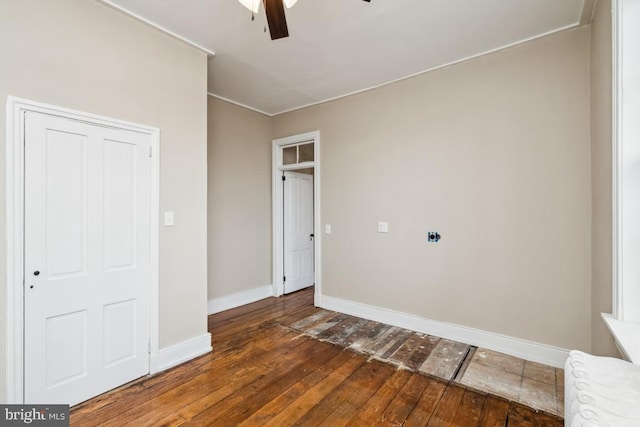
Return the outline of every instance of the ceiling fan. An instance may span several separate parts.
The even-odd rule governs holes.
[[[260,1],[264,4],[267,21],[272,41],[273,40],[288,37],[289,35],[284,9],[285,4],[289,8],[295,4],[298,0],[239,0],[241,4],[251,10],[254,14],[258,12]],[[363,1],[369,2],[372,0],[364,0]]]

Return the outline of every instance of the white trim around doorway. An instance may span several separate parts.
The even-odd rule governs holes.
[[[283,268],[283,199],[282,176],[283,170],[293,170],[314,167],[314,231],[315,291],[315,301],[317,302],[321,293],[321,220],[320,173],[320,131],[310,132],[272,140],[272,214],[273,288],[273,296],[280,296],[284,294]],[[302,163],[293,166],[289,165],[283,167],[282,154],[282,147],[288,145],[295,145],[304,142],[314,142],[314,161]]]
[[[6,380],[6,404],[20,404],[24,402],[24,321],[24,290],[23,286],[24,276],[23,266],[24,252],[24,213],[23,209],[24,191],[24,118],[26,111],[37,112],[85,122],[96,125],[122,129],[146,134],[151,137],[152,156],[150,198],[150,291],[150,328],[149,353],[150,363],[158,356],[159,346],[159,169],[160,162],[159,153],[160,129],[137,124],[10,96],[7,100],[6,157],[5,161],[6,171],[6,313],[6,343],[5,358]]]

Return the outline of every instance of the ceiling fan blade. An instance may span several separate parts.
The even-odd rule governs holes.
[[[272,40],[288,37],[289,36],[287,24],[284,9],[283,0],[263,0],[268,24],[271,37]]]

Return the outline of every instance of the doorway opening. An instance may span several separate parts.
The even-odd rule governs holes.
[[[275,296],[280,296],[315,284],[315,294],[319,296],[321,284],[321,276],[320,195],[320,138],[319,131],[316,131],[273,140],[273,182],[272,186],[273,202],[273,290]]]

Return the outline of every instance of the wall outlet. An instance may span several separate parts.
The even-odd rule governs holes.
[[[389,227],[388,222],[378,222],[378,226],[377,231],[380,233],[386,233],[389,231]]]
[[[436,243],[441,239],[441,235],[437,232],[433,232],[429,231],[431,232],[427,232],[427,241],[430,242]]]

